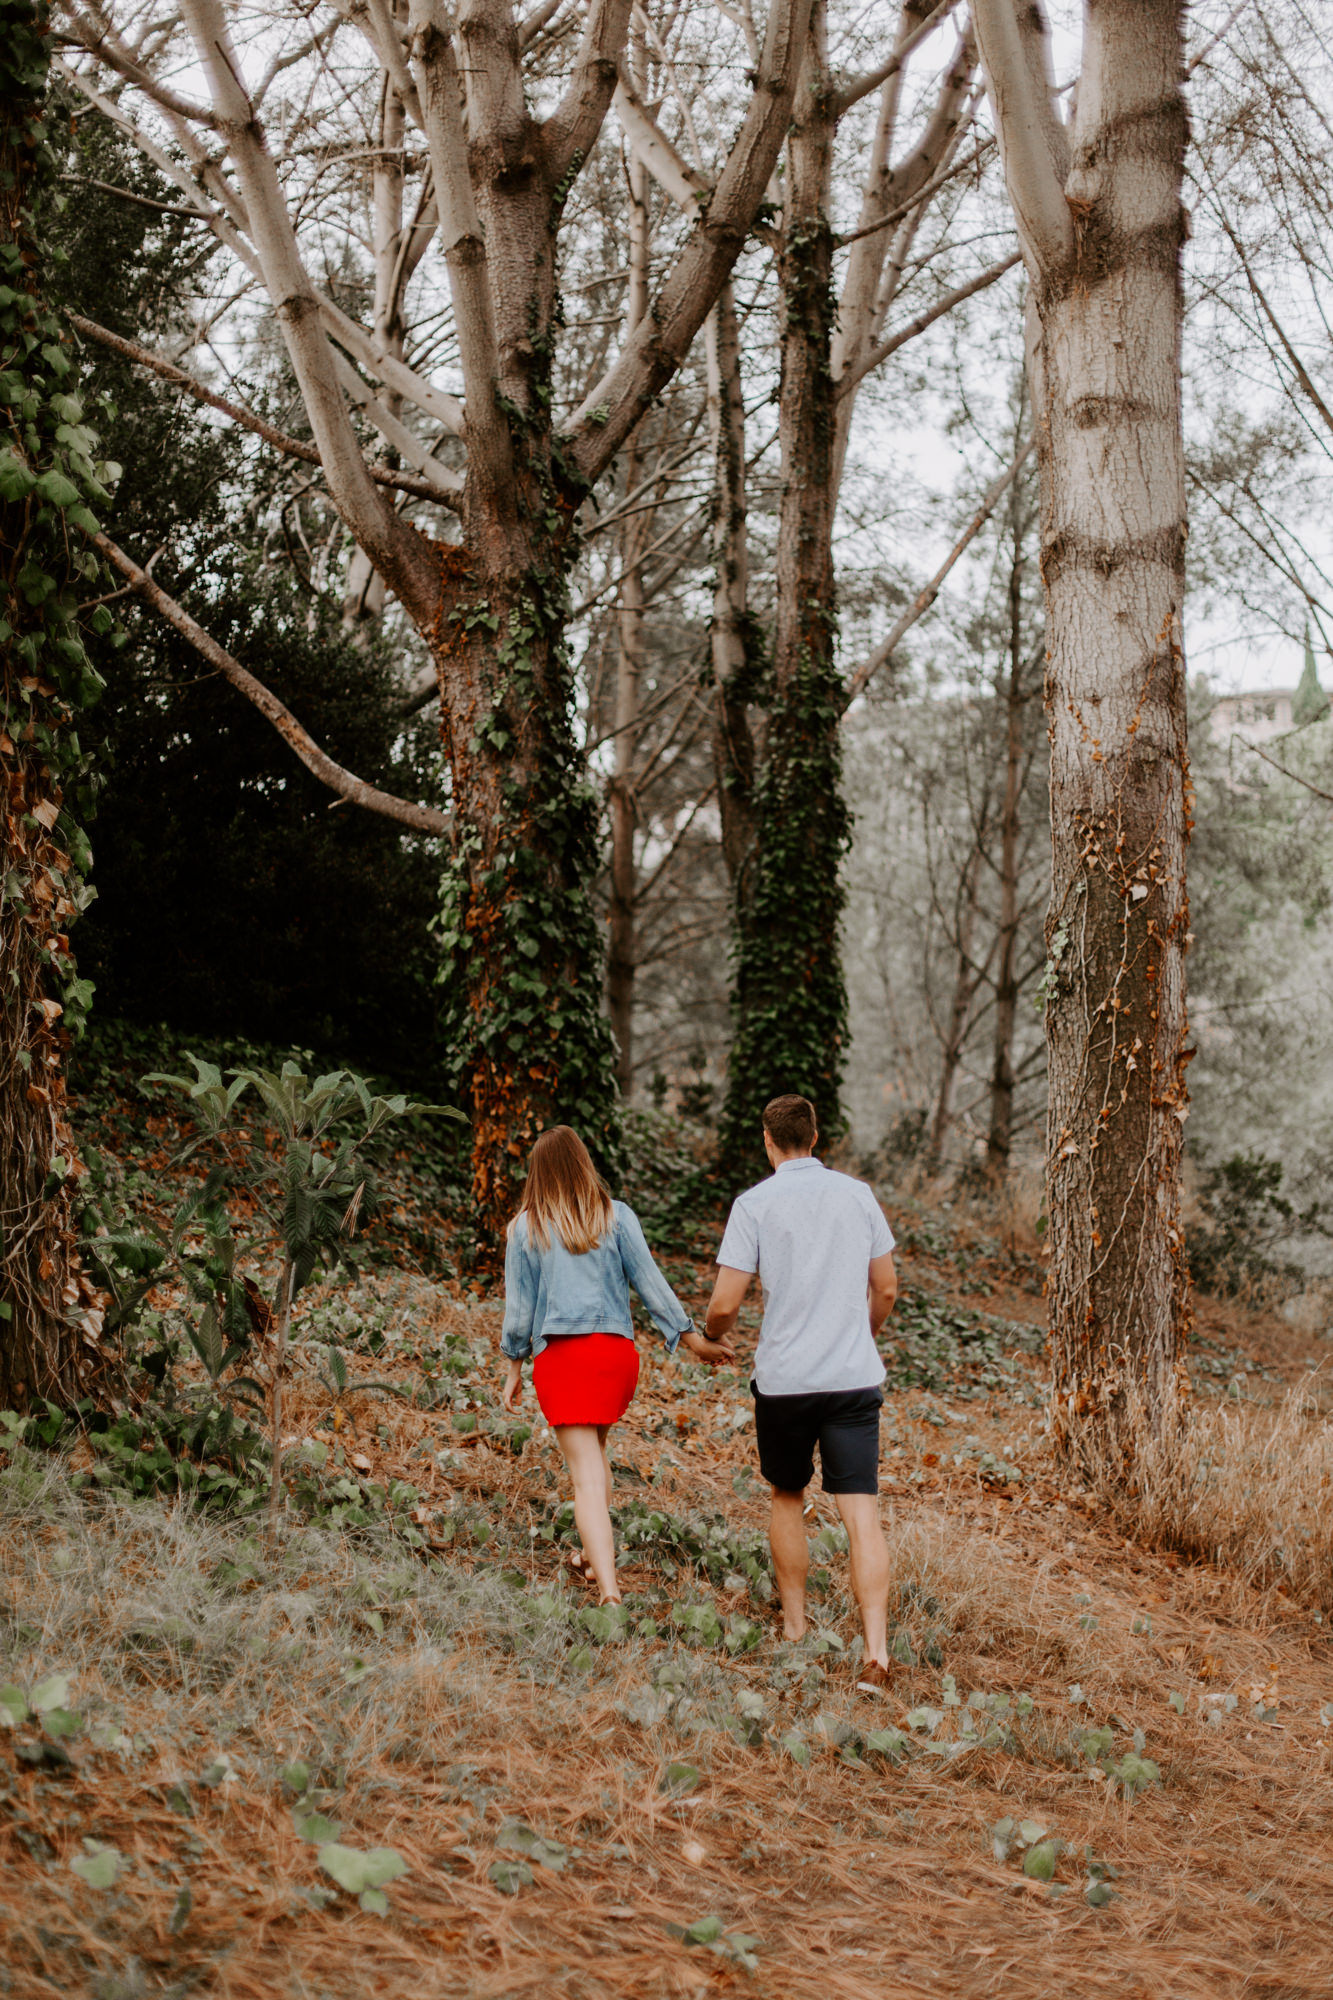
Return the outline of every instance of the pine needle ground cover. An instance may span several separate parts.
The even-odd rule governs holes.
[[[141,1480],[94,1435],[55,1446],[10,1424],[0,1466],[0,1993],[18,1996],[322,1996],[766,1994],[772,1996],[1326,1994],[1333,1901],[1333,1676],[1318,1562],[1251,1561],[1246,1550],[1277,1533],[1250,1497],[1246,1548],[1202,1549],[1159,1485],[1138,1522],[1055,1479],[1040,1438],[1039,1259],[922,1200],[902,1212],[904,1301],[887,1348],[885,1506],[895,1567],[895,1693],[857,1696],[855,1630],[835,1514],[814,1490],[810,1636],[788,1646],[774,1620],[744,1369],[713,1375],[643,1344],[644,1384],[613,1449],[625,1613],[599,1612],[570,1575],[573,1533],[554,1446],[529,1396],[521,1422],[499,1410],[498,1300],[486,1287],[440,1276],[436,1233],[417,1211],[430,1178],[408,1152],[385,1177],[386,1261],[302,1295],[283,1410],[290,1500],[278,1526]],[[1316,1366],[1326,1348],[1273,1315],[1204,1301],[1194,1364],[1204,1438],[1197,1482],[1231,1508],[1258,1482],[1286,1493],[1286,1541],[1317,1543],[1328,1438]],[[177,1132],[159,1125],[145,1177],[165,1201]],[[665,1255],[692,1306],[707,1292],[707,1263]],[[1295,1452],[1306,1491],[1276,1475]]]

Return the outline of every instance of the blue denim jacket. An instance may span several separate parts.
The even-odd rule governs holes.
[[[634,1338],[628,1287],[632,1286],[665,1338],[668,1352],[673,1352],[693,1322],[657,1268],[636,1215],[624,1202],[613,1201],[613,1227],[592,1251],[572,1255],[553,1231],[549,1249],[539,1252],[530,1242],[526,1214],[520,1214],[508,1237],[505,1270],[505,1308],[501,1350],[511,1360],[541,1353],[549,1338],[603,1332]]]

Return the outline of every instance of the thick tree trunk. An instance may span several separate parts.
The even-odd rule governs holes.
[[[605,1164],[614,1156],[615,1060],[603,1007],[604,948],[589,892],[597,867],[597,813],[572,730],[573,679],[565,647],[566,581],[578,497],[555,464],[550,425],[550,367],[557,308],[555,273],[559,202],[544,167],[539,129],[520,96],[496,92],[469,160],[491,277],[497,372],[494,410],[469,413],[470,446],[461,548],[441,547],[442,607],[434,635],[443,735],[452,775],[453,857],[446,926],[462,1006],[461,1069],[473,1120],[473,1195],[486,1259],[497,1255],[532,1140],[552,1122],[572,1124]],[[486,59],[485,38],[499,31],[495,14],[477,9],[459,18],[466,50],[476,55],[478,74],[504,77],[505,65]]]
[[[734,1029],[721,1137],[723,1161],[736,1173],[761,1164],[760,1112],[772,1095],[794,1091],[811,1098],[827,1138],[837,1133],[847,1005],[838,937],[844,897],[840,871],[850,826],[841,791],[840,722],[843,694],[836,661],[836,602],[833,557],[835,395],[830,363],[834,316],[833,235],[828,218],[835,112],[825,53],[824,13],[816,6],[791,138],[779,276],[782,322],[779,428],[783,475],[779,522],[772,687],[763,771],[755,793],[754,853],[736,899]]]
[[[1055,1432],[1074,1450],[1083,1435],[1127,1451],[1140,1410],[1160,1426],[1173,1407],[1190,1299],[1179,1198],[1187,1034],[1184,957],[1189,937],[1185,866],[1190,804],[1181,619],[1186,521],[1180,378],[1182,187],[1185,140],[1182,0],[1101,0],[1087,7],[1078,105],[1068,133],[1054,115],[1039,42],[1041,14],[1008,0],[979,0],[974,11],[1041,329],[1034,385],[1042,470],[1042,568],[1048,611],[1053,893],[1047,924],[1048,970],[1050,1302]]]
[[[75,971],[67,933],[77,913],[78,874],[69,848],[77,833],[65,810],[59,771],[78,767],[73,704],[51,682],[73,678],[59,649],[73,649],[69,600],[76,578],[69,545],[71,530],[31,491],[0,504],[0,831],[3,901],[0,910],[0,1407],[21,1409],[42,1397],[69,1408],[94,1390],[108,1360],[101,1350],[102,1311],[77,1258],[73,1199],[79,1169],[67,1114],[63,1004]],[[50,403],[76,386],[58,351],[59,335],[39,304],[34,278],[41,250],[30,238],[24,211],[42,149],[40,127],[46,27],[46,8],[5,0],[0,23],[0,263],[12,302],[0,325],[0,361],[26,376],[30,399],[22,423],[3,424],[3,441],[20,465],[44,473],[53,464],[49,446],[60,418]]]

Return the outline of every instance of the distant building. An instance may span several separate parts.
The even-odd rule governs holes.
[[[1263,741],[1288,732],[1294,727],[1293,708],[1296,690],[1288,688],[1239,693],[1217,697],[1209,716],[1210,732],[1214,740],[1224,740],[1236,733],[1251,741]]]
[[[1314,652],[1307,625],[1304,641],[1304,667],[1298,687],[1245,692],[1217,697],[1209,717],[1210,733],[1216,742],[1238,735],[1252,742],[1263,742],[1319,720],[1330,712],[1330,698],[1319,682]]]

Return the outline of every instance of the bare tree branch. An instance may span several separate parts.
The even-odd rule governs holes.
[[[220,0],[183,0],[183,7],[213,99],[218,127],[226,140],[241,189],[259,261],[302,393],[314,440],[334,501],[359,544],[398,594],[426,618],[438,592],[436,569],[425,540],[396,514],[368,473],[348,414],[334,354],[324,328],[321,302],[304,267],[282,186],[242,80]]]
[[[268,444],[285,455],[322,468],[322,461],[316,447],[274,428],[247,407],[218,396],[183,369],[76,313],[69,312],[66,319],[88,338],[151,371],[261,437]],[[457,511],[462,477],[440,466],[432,478],[419,478],[390,468],[371,465],[366,468],[375,483],[433,501]]]
[[[1074,223],[1064,192],[1068,167],[1069,139],[1057,116],[1049,66],[1049,44],[1045,18],[1039,6],[1017,7],[1014,0],[972,0],[972,17],[995,110],[997,132],[1021,240],[1037,271],[1063,267],[1074,252]]]
[[[969,298],[990,286],[1021,261],[1021,252],[1016,250],[969,281],[944,295],[931,307],[875,347],[837,381],[837,396],[842,397],[855,388],[863,378],[899,349]]]
[[[840,119],[843,114],[898,73],[916,48],[925,40],[956,10],[959,0],[942,0],[932,13],[901,41],[883,65],[862,75],[843,87],[837,94],[835,102],[835,118]]]
[[[542,126],[548,173],[557,187],[564,189],[577,165],[585,159],[595,143],[616,89],[618,68],[625,48],[633,0],[589,0],[585,29],[566,93]]]
[[[890,659],[908,630],[931,608],[948,575],[981,529],[1033,451],[1036,436],[1030,438],[1007,469],[986,493],[978,511],[935,575],[902,614],[888,635],[855,670],[848,684],[844,700],[844,710],[860,695],[870,680]]]
[[[267,718],[308,770],[339,797],[424,834],[444,835],[449,827],[448,817],[434,808],[409,802],[368,785],[326,755],[280,701],[229,654],[125,552],[101,532],[91,537],[98,549],[128,580],[131,589],[148,603]]]
[[[769,12],[764,49],[747,113],[707,207],[660,288],[651,309],[626,342],[614,364],[571,418],[567,433],[575,461],[588,486],[598,478],[683,359],[743,247],[784,143],[808,33],[811,0],[774,0]]]

